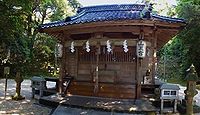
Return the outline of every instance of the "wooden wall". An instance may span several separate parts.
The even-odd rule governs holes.
[[[94,80],[96,68],[96,51],[95,47],[91,47],[91,51],[90,52],[86,52],[84,48],[81,47],[77,48],[75,53],[67,52],[66,65],[67,70],[70,75],[74,76],[74,80],[71,85],[69,89],[69,93],[76,95],[95,96],[107,97],[116,98],[135,98],[136,94],[136,86],[135,88],[136,80],[136,62],[135,47],[129,47],[129,51],[126,53],[124,52],[122,47],[120,46],[114,48],[113,53],[107,53],[106,49],[103,45],[101,48],[101,52],[99,57],[100,63],[99,61],[98,72],[99,73],[98,92],[94,94],[94,87],[95,83]]]

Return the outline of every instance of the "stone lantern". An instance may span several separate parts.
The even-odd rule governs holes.
[[[192,115],[193,113],[193,97],[198,93],[196,89],[196,82],[198,79],[198,78],[194,65],[191,65],[189,69],[188,68],[188,73],[186,77],[187,83],[187,89],[183,92],[185,93],[186,105],[186,114],[188,115]]]

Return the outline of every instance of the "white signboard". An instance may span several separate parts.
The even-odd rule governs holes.
[[[137,57],[142,58],[144,58],[146,55],[146,42],[142,40],[140,40],[139,42],[138,40],[136,51],[137,49],[136,53],[137,51]]]

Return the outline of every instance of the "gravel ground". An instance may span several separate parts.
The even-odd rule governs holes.
[[[15,85],[16,85],[14,80],[10,80],[9,78],[8,83],[7,94],[6,98],[4,98],[5,88],[5,79],[0,79],[0,115],[49,115],[52,110],[52,109],[38,104],[38,100],[32,99],[31,96],[31,86],[30,88],[31,81],[29,80],[25,80],[22,82],[21,93],[25,98],[25,100],[17,101],[11,100],[10,96],[15,94]],[[183,99],[185,95],[184,92],[184,90],[187,88],[179,85],[180,89],[179,94],[179,99]],[[200,106],[200,91],[198,91],[198,93],[194,98],[196,105]],[[47,87],[51,87],[55,85],[56,84],[48,83],[47,82]]]
[[[8,80],[8,83],[7,94],[6,98],[4,98],[5,88],[5,79],[0,79],[0,115],[46,115],[50,114],[51,110],[51,108],[45,107],[41,105],[38,104],[38,100],[32,99],[31,96],[31,91],[30,84],[31,84],[30,80],[24,80],[22,83],[21,93],[25,98],[25,100],[17,101],[15,101],[11,99],[11,95],[14,95],[15,93],[15,85],[16,85],[14,80]]]

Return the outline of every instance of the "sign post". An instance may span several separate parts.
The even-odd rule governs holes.
[[[4,98],[6,98],[7,90],[7,75],[9,75],[10,71],[10,67],[4,67],[4,71],[5,79],[5,93]]]

